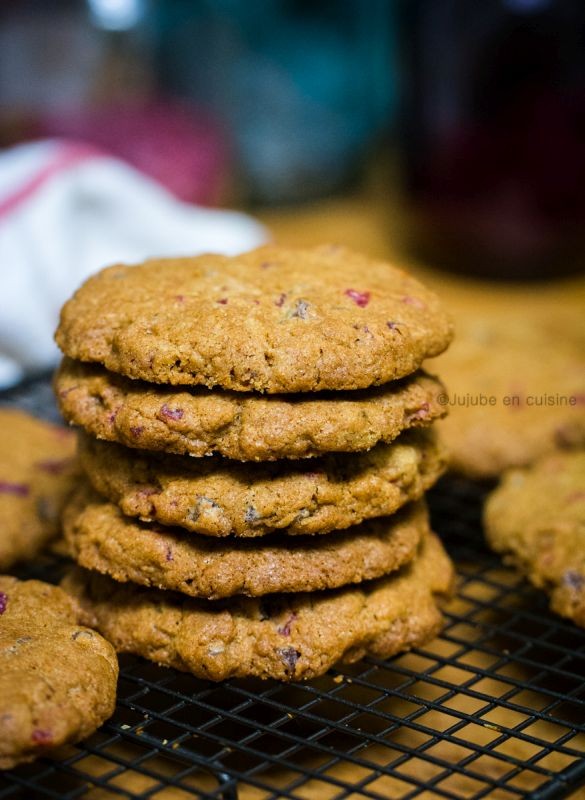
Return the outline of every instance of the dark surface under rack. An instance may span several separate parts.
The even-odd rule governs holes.
[[[387,661],[368,659],[305,684],[283,685],[270,681],[229,681],[217,685],[131,657],[122,657],[117,709],[112,719],[88,740],[57,755],[0,775],[0,798],[156,798],[160,800],[191,798],[326,800],[337,798],[528,798],[546,800],[571,796],[585,781],[585,632],[548,612],[546,599],[503,566],[483,545],[480,520],[485,487],[447,478],[429,495],[433,523],[456,562],[460,577],[457,595],[446,607],[446,625],[441,637],[419,649]],[[0,402],[11,402],[50,419],[56,416],[47,379],[38,379],[0,397]],[[19,572],[21,576],[58,580],[64,562],[48,559]]]

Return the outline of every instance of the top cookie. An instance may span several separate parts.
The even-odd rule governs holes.
[[[439,355],[452,339],[452,327],[435,294],[401,270],[334,246],[292,251],[268,245],[237,257],[205,255],[194,258],[151,260],[135,267],[115,265],[90,278],[64,306],[55,339],[65,354],[78,360],[101,363],[114,372],[156,383],[217,386],[232,390],[277,393],[354,389],[377,385],[413,373],[425,358]]]

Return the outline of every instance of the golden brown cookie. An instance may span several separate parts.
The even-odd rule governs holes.
[[[80,616],[72,600],[59,588],[36,580],[20,581],[10,576],[0,576],[0,769],[6,769],[48,753],[54,748],[67,743],[77,742],[93,733],[114,712],[118,669],[116,653],[110,644],[97,633],[80,625]]]
[[[450,592],[454,577],[453,567],[438,539],[432,534],[425,538],[421,551],[412,563],[395,575],[371,583],[326,592],[277,595],[260,598],[242,598],[219,601],[194,600],[178,594],[117,583],[106,577],[77,568],[64,579],[63,587],[79,601],[87,624],[95,625],[114,645],[119,652],[133,652],[154,661],[212,680],[251,676],[289,681],[312,678],[322,674],[337,661],[355,661],[367,654],[386,657],[420,644],[439,632],[442,620],[434,596]]]
[[[185,456],[165,456],[133,450],[81,436],[79,454],[81,463],[95,489],[120,507],[125,514],[211,536],[258,537],[279,529],[291,535],[322,533],[345,528],[371,518],[393,513],[408,501],[417,499],[436,482],[446,467],[445,454],[432,430],[408,432],[389,445],[380,444],[367,453],[331,455],[312,460],[275,462],[251,465],[228,461],[222,458],[196,459]]]
[[[422,372],[381,387],[352,392],[323,392],[311,395],[254,395],[195,387],[176,388],[159,386],[125,378],[95,365],[85,364],[65,358],[55,378],[55,389],[62,414],[71,423],[82,427],[95,437],[142,449],[200,456],[217,453],[232,459],[245,461],[308,457],[330,452],[351,452],[368,450],[380,441],[391,442],[405,429],[427,426],[446,412],[437,399],[446,390],[438,380]]]
[[[494,551],[505,554],[507,560],[517,566],[534,584],[550,593],[552,609],[561,615],[572,619],[579,625],[585,628],[585,450],[550,454],[526,470],[511,470],[505,475],[501,484],[488,499],[485,511],[486,537]]]
[[[401,270],[334,246],[295,251],[269,245],[236,257],[209,255],[180,259],[152,260],[136,266],[115,265],[90,278],[64,306],[55,339],[64,353],[77,360],[101,363],[112,371],[153,383],[216,386],[239,391],[258,391],[272,393],[355,389],[378,385],[413,373],[425,359],[442,353],[452,339],[452,327],[435,294]]]
[[[452,464],[455,470],[475,478],[495,477],[510,466],[525,466],[556,447],[585,446],[585,337],[577,331],[584,328],[582,318],[568,315],[562,326],[559,319],[533,319],[492,312],[483,315],[479,313],[461,317],[457,322],[457,337],[452,347],[436,364],[448,389],[444,399],[449,409],[449,415],[437,425],[452,455]]]
[[[108,575],[116,580],[178,591],[190,596],[214,599],[240,594],[258,596],[276,592],[296,592],[328,589],[379,577],[397,569],[414,557],[420,540],[428,531],[428,519],[424,503],[413,504],[395,515],[370,521],[347,531],[323,537],[298,537],[293,541],[282,535],[265,537],[262,541],[220,540],[189,534],[176,528],[163,528],[124,517],[115,505],[103,500],[87,487],[76,493],[64,515],[64,533],[74,559],[82,566]]]
[[[61,510],[79,476],[75,456],[75,438],[69,430],[44,422],[16,409],[2,408],[0,412],[0,569],[6,569],[19,560],[32,558],[59,532]]]

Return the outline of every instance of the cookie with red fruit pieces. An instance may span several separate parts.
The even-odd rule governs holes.
[[[16,562],[33,558],[59,533],[62,510],[79,476],[75,452],[75,436],[68,429],[45,422],[17,409],[1,408],[0,413],[0,569],[6,570]]]
[[[442,616],[438,606],[439,597],[451,593],[454,581],[453,565],[435,534],[427,534],[415,558],[401,570],[384,578],[334,590],[291,594],[274,594],[256,598],[237,597],[214,601],[198,600],[178,593],[141,587],[131,583],[120,584],[105,576],[76,567],[63,581],[63,587],[75,597],[82,609],[85,623],[96,627],[114,646],[118,652],[131,652],[156,662],[212,680],[252,676],[289,681],[309,679],[323,674],[337,661],[353,662],[368,654],[384,658],[424,643],[437,634],[442,626]]]
[[[425,359],[440,354],[452,340],[452,325],[437,296],[403,270],[332,245],[302,250],[268,246],[234,257],[208,254],[190,258],[153,259],[136,266],[114,265],[89,278],[63,308],[55,339],[64,353],[73,359],[101,364],[114,372],[153,383],[215,387],[243,392],[287,393],[361,389],[386,383],[413,373]]]
[[[488,500],[485,511],[486,536],[491,547],[526,575],[533,584],[549,593],[552,609],[560,615],[572,619],[578,626],[585,627],[585,450],[569,452],[559,452],[548,455],[527,469],[510,470]]]
[[[98,633],[80,625],[80,612],[71,598],[60,588],[37,580],[21,581],[11,576],[0,576],[0,769],[4,770],[48,754],[61,745],[78,742],[92,733],[114,712],[118,671],[117,655],[111,645]]]

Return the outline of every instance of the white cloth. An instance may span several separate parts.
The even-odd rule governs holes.
[[[253,248],[267,239],[266,230],[249,216],[236,212],[206,209],[179,202],[162,187],[124,163],[83,145],[57,140],[52,140],[18,146],[0,153],[0,388],[18,382],[25,374],[52,367],[59,357],[53,338],[61,305],[88,276],[105,265],[118,262],[133,263],[149,257],[188,255],[204,252],[237,253]]]

